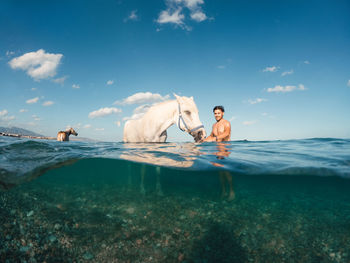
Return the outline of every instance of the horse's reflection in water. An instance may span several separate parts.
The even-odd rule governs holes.
[[[227,198],[228,201],[232,201],[235,197],[235,193],[233,189],[232,178],[232,176],[229,171],[228,171],[222,170],[224,171],[219,171],[219,178],[221,183],[222,191],[222,198]],[[218,160],[221,160],[230,155],[230,152],[224,143],[219,142],[217,145],[218,152],[215,152],[215,156],[216,155]],[[213,162],[211,162],[214,166],[219,167],[224,167],[224,165],[218,162],[219,163]],[[227,194],[227,186],[229,190]]]
[[[168,147],[164,147],[164,144],[147,144],[146,146],[143,144],[134,144],[130,143],[124,146],[127,148],[130,148],[131,151],[120,156],[123,159],[136,162],[141,163],[140,174],[140,193],[144,195],[146,193],[145,184],[146,167],[148,169],[145,165],[148,164],[155,165],[154,169],[156,174],[156,194],[163,197],[163,191],[160,178],[162,169],[161,170],[161,166],[170,167],[181,167],[183,168],[192,166],[194,162],[195,157],[184,156],[186,155],[181,153],[181,149],[180,149],[180,153],[178,148],[180,148],[188,150],[192,150],[195,146],[192,144],[185,145],[167,144]],[[131,172],[131,168],[129,165],[128,178],[128,185],[130,189],[132,184]],[[170,158],[171,154],[175,154],[173,153],[176,152],[178,156],[177,160]],[[146,147],[149,152],[141,151]]]

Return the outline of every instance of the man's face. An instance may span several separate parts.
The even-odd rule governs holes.
[[[217,122],[221,120],[222,119],[224,114],[220,109],[216,109],[214,112],[214,116]]]

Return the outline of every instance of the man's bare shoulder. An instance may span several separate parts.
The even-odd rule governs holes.
[[[230,122],[227,120],[223,119],[221,120],[223,125],[226,126],[230,126]]]

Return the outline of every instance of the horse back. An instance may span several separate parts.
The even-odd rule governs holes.
[[[69,136],[65,133],[67,132],[60,131],[59,133],[58,131],[57,137],[57,141],[69,141]]]

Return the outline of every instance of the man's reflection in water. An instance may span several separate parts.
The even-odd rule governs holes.
[[[235,197],[235,194],[233,189],[232,176],[229,171],[219,171],[219,176],[222,188],[222,198],[227,198],[228,201],[232,201]],[[217,145],[218,152],[214,153],[217,157],[217,159],[221,160],[230,155],[230,151],[229,151],[224,143],[219,142]],[[214,166],[219,167],[223,167],[224,165],[219,163],[213,162],[211,162]],[[227,185],[229,189],[229,193],[227,193]]]

